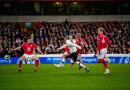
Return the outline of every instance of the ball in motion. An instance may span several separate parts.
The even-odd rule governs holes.
[[[4,58],[5,60],[9,60],[10,59],[10,55],[5,55]]]

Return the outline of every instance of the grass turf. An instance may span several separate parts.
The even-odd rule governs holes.
[[[22,65],[22,72],[17,72],[18,68],[18,65],[0,65],[0,90],[130,90],[130,64],[109,64],[109,67],[111,71],[111,74],[107,75],[104,75],[105,70],[103,65],[101,64],[87,64],[87,66],[92,70],[87,74],[84,69],[81,69],[80,72],[77,68],[79,67],[76,65],[75,65],[71,68],[69,64],[65,64],[64,67],[60,68],[56,68],[53,64],[40,64],[38,68],[38,72],[34,72],[33,69],[34,69],[34,65]]]

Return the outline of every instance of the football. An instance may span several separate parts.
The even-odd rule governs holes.
[[[10,55],[5,55],[4,58],[5,60],[9,60],[10,59]]]

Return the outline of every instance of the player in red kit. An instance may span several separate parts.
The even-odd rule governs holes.
[[[24,53],[20,59],[19,62],[19,67],[18,72],[22,71],[21,70],[22,61],[25,60],[36,60],[35,67],[34,71],[37,72],[37,67],[39,63],[39,58],[36,57],[33,53],[33,49],[36,48],[37,49],[39,53],[43,54],[39,48],[32,42],[31,38],[28,38],[27,41],[28,42],[26,42],[22,45],[12,50],[19,50],[20,48],[24,48]]]
[[[77,33],[75,37],[76,41],[76,44],[80,46],[82,49],[82,50],[78,48],[77,47],[78,56],[77,61],[81,61],[81,57],[82,51],[84,48],[85,46],[86,48],[86,46],[85,42],[81,39],[81,34],[79,33],[78,34]],[[72,63],[71,66],[72,68],[72,65],[75,63]],[[79,69],[81,68],[80,66]]]
[[[103,34],[104,29],[103,28],[99,28],[98,30],[97,43],[97,53],[98,59],[98,63],[103,63],[105,68],[106,68],[106,70],[105,74],[106,74],[110,73],[110,69],[109,71],[108,66],[104,59],[107,57],[107,49],[108,51],[111,43],[106,35]]]

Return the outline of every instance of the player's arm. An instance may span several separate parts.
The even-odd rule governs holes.
[[[86,52],[87,52],[87,46],[85,42],[84,43],[84,47]]]
[[[23,48],[25,46],[25,42],[24,44],[14,49],[12,49],[13,51],[18,50],[21,48]]]
[[[67,44],[64,45],[59,48],[57,48],[57,52],[58,52],[67,46]]]
[[[109,50],[111,43],[109,40],[109,38],[107,41],[108,45],[107,50]]]
[[[22,47],[20,46],[14,49],[12,49],[13,51],[18,50]]]
[[[71,44],[74,46],[79,47],[77,48],[82,49],[79,45],[75,44]]]
[[[42,54],[43,54],[39,47],[36,48],[39,53]]]
[[[40,54],[43,54],[39,47],[37,47],[34,43],[34,46]]]
[[[99,53],[100,47],[99,49],[100,45],[100,38],[97,37],[97,55],[99,55]]]

